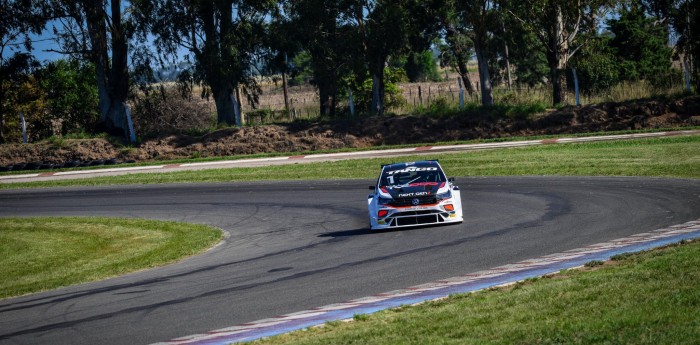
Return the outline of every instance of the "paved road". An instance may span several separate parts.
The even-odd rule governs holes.
[[[523,177],[519,178],[457,178],[463,194],[466,221],[460,225],[368,234],[365,201],[371,181],[277,182],[142,186],[0,191],[0,216],[35,216],[92,215],[162,219],[211,224],[227,231],[227,241],[205,254],[174,265],[99,282],[70,287],[54,291],[0,301],[0,344],[147,344],[424,283],[643,232],[700,218],[700,181],[628,178]]]

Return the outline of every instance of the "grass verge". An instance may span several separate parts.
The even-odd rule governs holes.
[[[489,150],[447,154],[419,155],[390,158],[348,160],[344,161],[247,168],[218,169],[150,174],[135,174],[85,179],[0,184],[0,189],[15,188],[90,185],[202,182],[221,182],[267,180],[332,179],[375,178],[380,164],[396,161],[428,159],[439,159],[450,176],[556,175],[581,176],[649,176],[684,178],[700,178],[700,136],[685,136],[602,142],[547,145],[517,148]]]
[[[209,226],[160,221],[132,219],[63,217],[59,218],[0,218],[0,281],[0,299],[85,282],[92,281],[165,264],[202,251],[219,241],[222,235],[220,231]]]
[[[636,254],[620,256],[615,260],[577,270],[568,270],[550,277],[531,279],[513,286],[453,296],[447,299],[383,311],[368,315],[357,315],[354,322],[329,322],[323,327],[294,332],[253,342],[257,345],[268,344],[541,344],[696,344],[700,336],[700,319],[697,312],[700,307],[700,290],[697,283],[700,279],[700,241],[688,243]]]
[[[506,142],[564,138],[591,137],[601,136],[665,132],[700,129],[697,125],[692,127],[651,129],[639,130],[629,130],[602,132],[528,136],[524,137],[508,137],[485,139],[466,140],[446,142],[416,143],[410,144],[388,145],[383,145],[360,148],[346,148],[322,150],[297,152],[285,152],[267,153],[249,154],[230,156],[200,157],[193,157],[174,159],[166,159],[133,163],[124,163],[113,166],[98,166],[54,169],[50,170],[26,170],[18,171],[0,172],[0,176],[25,174],[32,173],[89,170],[118,168],[125,167],[162,165],[184,163],[207,162],[261,158],[330,153],[355,152],[413,147],[468,144]],[[137,150],[134,148],[128,147],[124,150]]]

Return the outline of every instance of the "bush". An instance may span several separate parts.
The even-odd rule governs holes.
[[[441,80],[437,67],[437,62],[433,55],[432,51],[428,50],[419,53],[414,53],[409,55],[404,66],[405,72],[410,82],[422,82],[431,81],[436,82]]]
[[[415,109],[415,114],[431,116],[440,117],[447,116],[451,116],[459,112],[458,106],[452,104],[444,97],[438,97],[431,101],[431,102],[427,107],[423,106],[420,106]]]
[[[185,98],[174,88],[162,88],[157,91],[152,90],[144,94],[138,95],[133,102],[132,115],[135,131],[142,137],[146,137],[166,133],[193,133],[206,131],[214,125],[215,118],[209,106],[204,100]]]
[[[607,37],[596,37],[577,54],[572,62],[572,67],[576,68],[581,93],[586,94],[593,94],[608,90],[620,82],[619,69],[615,56],[609,45],[610,39]],[[573,82],[574,78],[566,78],[572,91],[574,87]]]
[[[406,101],[398,84],[407,80],[405,72],[402,68],[388,68],[384,69],[385,95],[385,109],[396,108],[404,105]],[[356,109],[365,110],[369,110],[371,106],[372,96],[372,78],[366,75],[363,80],[359,81],[357,76],[353,76],[345,81],[353,90],[353,97]]]
[[[56,131],[49,131],[46,135],[65,135],[77,132],[92,132],[99,118],[98,109],[98,97],[94,65],[72,59],[70,60],[60,60],[52,62],[38,72],[38,76],[40,85],[45,95],[48,114],[45,121],[52,122],[45,127],[56,127]]]

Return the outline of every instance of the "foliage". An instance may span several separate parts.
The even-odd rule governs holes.
[[[285,12],[289,13],[288,21],[279,25],[286,29],[285,32],[276,33],[278,36],[291,37],[286,39],[287,46],[303,47],[305,54],[300,57],[308,57],[308,68],[312,77],[309,81],[318,88],[320,113],[325,116],[334,116],[336,111],[342,78],[349,74],[353,63],[354,47],[355,38],[353,30],[350,26],[340,22],[340,16],[348,9],[338,1],[326,0],[303,0],[286,2]]]
[[[129,62],[141,61],[140,57],[129,60],[129,52],[144,36],[135,35],[137,28],[141,28],[141,23],[134,15],[132,5],[139,1],[133,1],[123,6],[121,0],[86,1],[56,0],[51,2],[56,19],[53,32],[60,47],[60,52],[76,59],[93,64],[98,98],[99,117],[97,131],[102,131],[115,135],[123,136],[127,134],[126,105],[130,84]]]
[[[47,110],[45,95],[39,84],[35,75],[28,75],[22,78],[21,82],[3,81],[5,85],[12,85],[6,93],[6,100],[8,103],[3,107],[7,112],[8,116],[4,119],[6,127],[6,141],[17,143],[22,142],[22,135],[21,124],[19,118],[20,112],[26,121],[27,138],[30,143],[50,136],[53,132],[52,123],[46,118]]]
[[[290,81],[290,85],[301,85],[309,83],[313,77],[313,70],[311,64],[311,54],[307,51],[302,51],[295,55],[292,61],[290,73],[292,79]]]
[[[407,80],[405,70],[401,68],[396,68],[386,67],[383,73],[384,77],[385,95],[386,99],[385,104],[386,108],[398,107],[402,106],[406,102],[397,83]],[[356,108],[362,110],[369,111],[372,101],[373,82],[370,76],[366,75],[364,79],[359,80],[355,75],[345,78],[345,83],[353,92],[353,98]]]
[[[632,4],[629,8],[625,7],[621,9],[619,19],[610,19],[609,24],[613,37],[609,43],[615,51],[618,61],[620,78],[627,81],[645,79],[655,84],[660,84],[670,74],[672,50],[666,46],[668,34],[663,26],[655,25],[654,20],[648,17],[641,6]]]
[[[93,131],[98,118],[97,109],[97,92],[94,80],[94,70],[92,65],[79,62],[78,60],[59,60],[50,63],[40,69],[32,70],[30,74],[4,81],[7,88],[5,108],[11,116],[7,120],[8,128],[7,133],[9,142],[21,142],[21,130],[18,118],[20,112],[24,115],[27,126],[28,141],[37,141],[52,136],[61,136],[76,132]]]
[[[17,97],[12,98],[14,90],[26,81],[30,71],[38,66],[36,59],[31,55],[32,47],[32,35],[40,34],[50,14],[49,2],[39,1],[10,0],[3,0],[0,4],[0,144],[15,138],[6,138],[6,132],[16,130],[14,119],[17,115]],[[10,137],[14,134],[8,133]]]
[[[610,38],[607,36],[598,36],[590,39],[589,44],[583,47],[579,53],[572,60],[572,67],[576,69],[581,93],[588,94],[598,93],[604,90],[608,90],[619,83],[620,79],[618,64],[614,51],[610,46]],[[571,78],[569,85],[573,85],[573,78]]]
[[[266,37],[266,29],[265,22],[276,5],[276,1],[241,0],[177,2],[165,0],[137,2],[136,9],[143,21],[147,21],[149,30],[156,38],[154,42],[163,58],[177,58],[183,48],[189,52],[187,58],[193,61],[192,69],[188,72],[192,82],[199,84],[203,87],[202,97],[213,96],[216,105],[218,122],[230,125],[234,123],[234,104],[231,98],[237,89],[241,91],[251,106],[257,105],[261,91],[254,76],[257,54],[262,54]]]
[[[347,18],[354,30],[354,34],[359,44],[356,60],[364,62],[360,64],[354,64],[354,72],[356,76],[370,75],[373,83],[372,98],[369,109],[371,113],[382,115],[390,100],[385,100],[385,88],[383,75],[386,65],[390,58],[397,58],[409,51],[424,51],[430,42],[428,33],[433,23],[425,18],[431,18],[430,1],[407,0],[377,0],[375,1],[361,1],[357,2],[347,1]]]
[[[467,1],[456,1],[456,8],[459,12],[458,21],[464,27],[468,37],[473,41],[478,68],[482,104],[488,106],[493,105],[494,101],[491,73],[489,69],[489,63],[494,57],[489,49],[493,36],[494,28],[493,24],[498,21],[498,17],[501,13],[495,9],[495,3],[487,0],[471,0]]]
[[[459,111],[458,107],[450,103],[446,98],[442,97],[438,97],[431,101],[428,107],[420,106],[413,112],[419,115],[437,117],[445,117],[452,116]]]
[[[140,136],[145,137],[168,133],[184,133],[201,132],[210,129],[214,124],[214,119],[208,105],[202,102],[185,97],[175,88],[162,88],[136,95],[132,113],[135,130]]]
[[[693,84],[696,90],[700,90],[700,0],[691,0],[689,1],[683,1],[676,6],[670,6],[667,10],[670,14],[672,25],[678,35],[679,35],[677,45],[679,55],[683,55],[683,60],[689,64],[691,68]]]
[[[498,80],[506,80],[507,67],[505,59],[505,49],[507,45],[511,71],[515,83],[521,85],[527,85],[531,87],[547,83],[549,78],[549,69],[544,47],[539,42],[536,35],[526,29],[522,22],[512,16],[505,14],[497,17],[500,22],[494,29],[495,36],[488,46],[490,56],[492,56],[491,67],[494,83]]]
[[[59,130],[50,134],[57,135],[66,135],[74,132],[93,131],[99,117],[97,110],[98,100],[94,66],[75,59],[69,60],[59,60],[51,62],[37,73],[40,85],[45,95],[47,110],[46,121],[52,122]]]
[[[467,92],[471,93],[475,91],[470,76],[467,64],[473,54],[473,43],[467,35],[466,30],[461,25],[457,13],[455,0],[445,1],[435,13],[435,21],[438,25],[437,30],[443,34],[437,42],[437,47],[441,51],[440,60],[440,64],[444,67],[451,66],[457,71],[462,79]]]
[[[441,47],[440,63],[457,68],[469,93],[473,92],[466,63],[477,49],[482,92],[491,81],[505,80],[506,47],[515,85],[551,85],[553,103],[566,103],[572,67],[576,67],[583,93],[602,93],[615,88],[619,79],[628,82],[642,80],[658,89],[681,80],[670,61],[671,53],[691,64],[694,84],[700,83],[700,24],[700,0],[633,0],[617,2],[606,0],[498,0],[365,0],[361,1],[301,0],[239,0],[175,2],[167,0],[44,1],[4,0],[0,17],[0,142],[19,140],[18,109],[25,109],[34,138],[113,126],[116,132],[125,124],[123,106],[134,79],[153,88],[152,69],[156,63],[184,66],[189,68],[178,76],[183,93],[190,93],[199,85],[202,97],[215,100],[218,121],[230,126],[233,122],[234,104],[230,96],[242,96],[253,107],[258,106],[261,90],[257,73],[291,72],[291,83],[310,83],[317,87],[321,115],[333,117],[349,84],[362,111],[382,112],[385,106],[394,107],[401,103],[399,92],[383,73],[400,61],[410,81],[440,80],[430,48]],[[47,30],[47,19],[56,17],[51,26],[59,44],[53,49],[80,61],[43,67],[41,74],[31,75],[41,66],[32,56],[31,37]],[[597,33],[606,19],[611,27],[611,37]],[[104,127],[94,125],[96,107]],[[507,97],[496,97],[498,102],[508,101]],[[367,106],[365,96],[374,99]],[[156,51],[143,50],[145,44]]]
[[[412,82],[422,82],[431,81],[436,82],[442,80],[437,68],[437,62],[431,50],[426,50],[422,52],[415,52],[408,54],[404,66],[408,80]]]
[[[581,45],[586,43],[580,40],[581,34],[587,31],[595,31],[598,27],[598,22],[612,1],[606,0],[568,0],[564,1],[548,0],[525,0],[523,1],[507,1],[503,5],[514,19],[520,21],[524,29],[535,36],[540,45],[544,50],[550,72],[549,80],[552,85],[552,101],[554,105],[566,103],[568,95],[565,89],[566,83],[566,70],[569,65],[569,61],[579,50]]]

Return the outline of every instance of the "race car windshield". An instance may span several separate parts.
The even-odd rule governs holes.
[[[439,184],[446,181],[444,174],[436,167],[408,167],[406,168],[392,170],[386,169],[382,174],[380,186],[385,186],[390,187],[399,186],[403,187],[408,186],[413,186]]]

